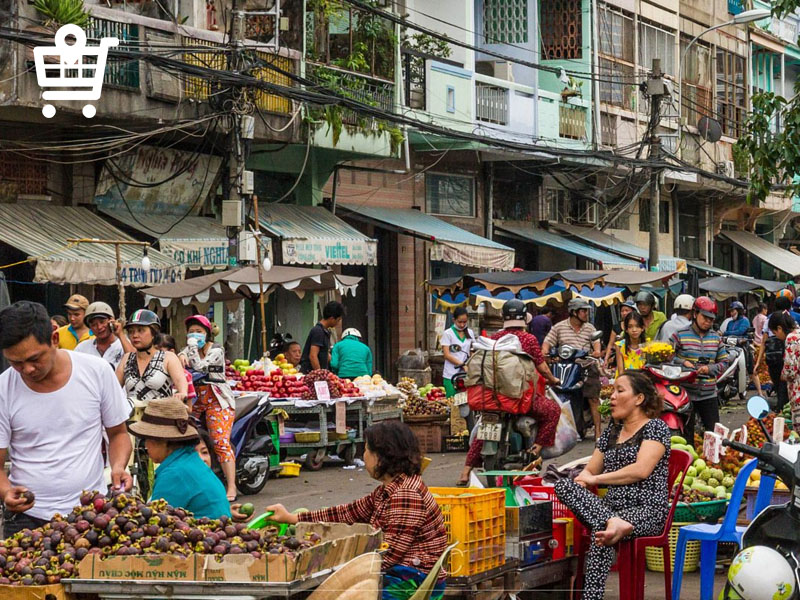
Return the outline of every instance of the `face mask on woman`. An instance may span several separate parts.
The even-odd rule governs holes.
[[[467,324],[461,325],[457,323],[454,323],[454,327],[459,331],[463,331],[467,329],[468,325]]]
[[[187,334],[187,340],[196,340],[198,348],[202,348],[206,342],[206,335],[202,333],[196,332],[192,332]]]

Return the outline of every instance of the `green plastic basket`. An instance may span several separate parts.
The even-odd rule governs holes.
[[[677,505],[674,517],[674,522],[709,522],[714,523],[725,514],[728,504],[728,499],[722,499],[705,502],[698,502],[689,504],[681,502]]]

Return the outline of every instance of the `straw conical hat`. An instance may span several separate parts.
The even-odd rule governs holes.
[[[377,600],[380,593],[380,578],[381,558],[379,554],[375,552],[361,555],[345,564],[326,580],[309,596],[308,600]]]

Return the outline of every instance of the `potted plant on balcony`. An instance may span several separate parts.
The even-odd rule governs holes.
[[[569,83],[561,92],[562,102],[567,102],[569,98],[574,97],[582,97],[582,92],[583,80],[579,80],[571,76],[570,75],[568,79]]]
[[[60,27],[67,24],[75,24],[84,29],[88,24],[90,15],[88,11],[84,8],[83,0],[34,0],[34,7],[42,18],[43,27],[50,32],[57,30]]]

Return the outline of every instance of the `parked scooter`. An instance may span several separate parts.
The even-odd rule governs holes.
[[[732,561],[723,598],[742,598],[746,600],[774,599],[793,600],[800,598],[798,572],[800,568],[800,536],[797,531],[800,520],[800,508],[797,501],[800,496],[800,461],[798,457],[797,447],[773,441],[762,421],[770,413],[770,406],[765,398],[754,396],[747,402],[748,411],[753,418],[757,419],[768,441],[759,449],[736,442],[723,440],[723,445],[757,458],[762,475],[762,486],[764,476],[773,476],[782,481],[793,494],[794,500],[785,504],[769,506],[756,516],[744,532],[741,545],[742,549]]]
[[[268,396],[251,395],[238,398],[236,404],[236,413],[231,433],[231,445],[236,457],[236,488],[244,495],[258,494],[264,487],[271,471],[280,468],[270,469],[269,457],[276,452],[272,439],[272,425],[265,417],[273,410]],[[212,469],[221,480],[225,479],[213,448],[209,448],[212,462]],[[209,439],[204,420],[195,424],[205,439]],[[196,379],[195,383],[202,383],[202,377]]]
[[[268,356],[273,359],[280,354],[284,353],[289,344],[294,341],[292,335],[289,333],[284,333],[276,332],[269,343],[268,352]]]
[[[748,379],[747,368],[747,353],[751,352],[752,334],[752,328],[747,336],[723,336],[722,340],[727,349],[730,361],[728,368],[717,378],[718,399],[721,405],[725,405],[732,399],[738,397],[743,400],[746,395]]]
[[[561,385],[553,388],[554,392],[560,403],[569,402],[572,410],[578,432],[583,438],[586,428],[586,421],[583,411],[589,407],[583,396],[583,385],[587,375],[586,364],[593,360],[586,351],[577,349],[568,345],[563,345],[557,349],[553,348],[550,352],[551,359],[556,359],[549,365],[553,375],[561,381]],[[592,343],[602,338],[603,332],[598,330],[592,337]]]
[[[669,427],[673,435],[685,436],[694,417],[693,405],[687,392],[682,385],[695,380],[697,375],[695,370],[689,370],[679,365],[666,364],[658,365],[647,364],[644,371],[651,377],[658,393],[663,399],[663,411],[660,417]]]

